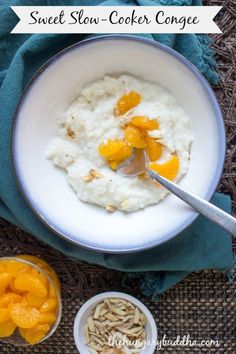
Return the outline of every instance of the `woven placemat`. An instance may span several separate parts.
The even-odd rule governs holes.
[[[77,311],[85,300],[98,293],[111,290],[124,291],[136,296],[147,305],[154,315],[158,326],[158,335],[161,340],[165,334],[167,340],[175,340],[178,336],[182,337],[189,335],[191,339],[199,341],[204,340],[218,340],[219,347],[185,347],[163,346],[160,351],[165,353],[169,352],[186,354],[197,353],[220,353],[231,354],[236,353],[235,322],[236,315],[235,296],[235,286],[228,283],[225,277],[218,271],[209,271],[194,273],[182,282],[161,296],[158,302],[154,302],[150,299],[140,295],[139,287],[137,281],[133,280],[129,287],[122,285],[123,273],[71,260],[17,228],[0,219],[0,256],[6,256],[21,253],[32,253],[42,257],[54,267],[61,279],[62,285],[63,315],[59,327],[53,336],[43,343],[33,347],[16,348],[10,345],[0,343],[0,353],[29,354],[77,354],[73,339],[73,322]],[[224,172],[218,190],[231,194],[233,201],[233,211],[236,212],[236,114],[235,110],[236,88],[235,71],[236,67],[235,58],[235,11],[236,5],[234,0],[225,0],[223,9],[217,20],[223,34],[212,36],[214,42],[213,46],[216,50],[221,79],[220,83],[214,88],[221,106],[225,121],[227,136],[227,153]],[[222,5],[223,1],[219,0],[210,0],[204,3],[208,5]]]

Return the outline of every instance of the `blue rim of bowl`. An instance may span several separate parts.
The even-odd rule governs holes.
[[[20,176],[17,165],[17,153],[15,147],[15,137],[17,129],[17,118],[21,108],[31,88],[41,74],[59,59],[70,52],[95,42],[110,40],[120,40],[135,41],[162,50],[173,57],[187,67],[194,76],[199,80],[211,103],[218,125],[219,136],[221,145],[218,163],[213,179],[207,192],[203,198],[209,201],[213,195],[216,189],[221,177],[224,165],[226,150],[226,135],[224,123],[220,107],[215,95],[209,83],[195,66],[183,56],[171,48],[154,40],[132,35],[114,34],[116,35],[103,35],[83,40],[72,45],[64,49],[53,56],[47,61],[40,68],[31,79],[24,89],[21,97],[16,109],[13,120],[13,125],[11,133],[11,155],[13,163],[13,169],[19,189],[28,206],[43,224],[52,231],[71,243],[94,251],[115,254],[119,254],[139,252],[147,250],[171,240],[192,224],[194,220],[198,217],[199,213],[193,210],[191,216],[189,217],[171,233],[166,232],[161,238],[154,242],[136,247],[116,249],[112,249],[86,244],[77,239],[74,239],[72,235],[68,235],[65,230],[61,230],[58,226],[52,224],[47,219],[31,201],[26,189]]]

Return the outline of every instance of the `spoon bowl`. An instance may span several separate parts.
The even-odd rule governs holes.
[[[147,172],[147,163],[148,161],[146,153],[144,149],[134,149],[134,156],[132,159],[128,160],[118,168],[117,173],[122,176],[127,177],[134,177]]]

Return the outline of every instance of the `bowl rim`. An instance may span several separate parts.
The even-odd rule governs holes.
[[[199,213],[193,210],[189,218],[176,227],[174,232],[170,233],[166,232],[161,238],[143,246],[110,249],[105,247],[90,245],[74,238],[66,232],[56,225],[54,225],[48,221],[46,216],[42,215],[35,204],[28,198],[28,193],[21,179],[17,164],[17,153],[15,147],[15,138],[17,129],[18,117],[22,106],[29,93],[31,88],[35,83],[41,74],[63,56],[66,55],[72,51],[93,43],[110,40],[124,40],[138,42],[162,50],[173,57],[189,69],[191,72],[201,84],[212,106],[219,130],[220,139],[221,143],[221,147],[216,170],[209,188],[203,198],[209,201],[213,195],[216,189],[223,171],[226,152],[226,133],[222,113],[218,102],[215,93],[206,79],[201,73],[191,62],[178,52],[166,45],[144,37],[139,37],[134,35],[114,34],[109,35],[103,35],[90,38],[75,43],[63,49],[48,59],[36,72],[25,87],[15,110],[11,132],[11,157],[13,168],[13,172],[20,192],[26,203],[37,218],[49,229],[61,237],[66,241],[89,250],[113,254],[124,254],[144,251],[153,248],[166,242],[174,238],[194,222],[194,220],[198,217]]]
[[[107,292],[103,292],[93,296],[84,302],[77,312],[74,320],[73,331],[74,340],[76,345],[77,349],[81,351],[80,342],[81,337],[79,329],[80,323],[83,318],[85,312],[91,307],[91,311],[96,305],[96,303],[100,302],[106,298],[120,298],[126,300],[130,302],[136,306],[144,313],[149,324],[151,329],[150,333],[154,334],[154,338],[151,338],[151,345],[149,346],[149,350],[148,354],[154,353],[156,346],[158,335],[158,331],[156,323],[154,317],[151,312],[145,304],[134,296],[122,292],[114,291],[109,291]]]

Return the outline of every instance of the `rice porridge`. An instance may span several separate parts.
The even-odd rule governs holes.
[[[102,79],[86,85],[81,91],[78,98],[68,109],[63,120],[59,124],[57,132],[50,142],[46,152],[46,157],[52,161],[54,165],[66,171],[68,181],[78,196],[79,200],[104,207],[109,211],[120,210],[129,212],[138,210],[159,202],[168,194],[167,190],[143,175],[132,178],[123,177],[117,174],[116,170],[123,161],[132,157],[135,148],[145,149],[149,160],[149,166],[168,179],[178,181],[189,170],[190,148],[192,140],[189,119],[174,97],[159,85],[127,75],[122,75],[117,78],[107,76]]]

